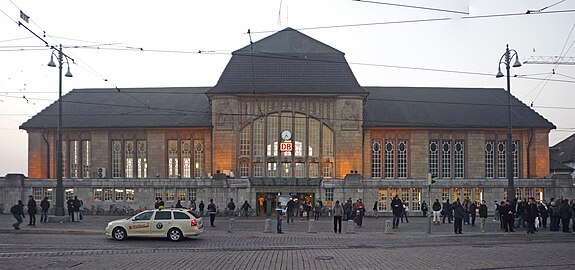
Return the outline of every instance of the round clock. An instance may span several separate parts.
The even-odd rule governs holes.
[[[289,130],[285,130],[281,132],[281,137],[282,139],[288,141],[286,140],[290,140],[292,135],[290,131]]]

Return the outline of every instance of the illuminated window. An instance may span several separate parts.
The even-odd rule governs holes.
[[[34,198],[34,200],[43,200],[43,188],[39,187],[33,187],[33,194],[32,194]]]
[[[393,178],[394,176],[394,163],[395,155],[394,142],[389,140],[385,140],[385,146],[384,150],[385,150],[384,168],[385,178]]]
[[[445,202],[450,199],[450,188],[443,188],[442,190],[441,201],[444,202]]]
[[[305,176],[305,163],[301,162],[297,162],[296,164],[295,162],[295,168],[294,173],[295,171],[295,177],[298,178],[304,178]]]
[[[278,156],[278,145],[279,129],[278,125],[279,119],[279,114],[275,113],[274,113],[267,116],[267,156]],[[269,173],[268,176],[270,176]]]
[[[389,197],[391,201],[395,196],[397,196],[399,194],[398,191],[398,189],[396,188],[389,188]]]
[[[74,189],[72,188],[67,188],[69,189],[65,189],[65,198],[66,200],[73,199],[74,195]]]
[[[125,194],[125,200],[128,201],[134,201],[135,191],[134,189],[130,188],[126,188],[125,191],[126,191]]]
[[[421,210],[421,206],[422,200],[421,202],[422,196],[422,189],[420,188],[412,188],[411,200],[412,204],[412,209],[415,210]]]
[[[147,178],[147,141],[143,140],[139,140],[138,142],[137,140],[137,177],[140,178]]]
[[[334,154],[333,149],[334,151],[333,144],[333,132],[327,125],[323,125],[323,129],[322,130],[323,134],[322,147],[323,156],[326,157],[333,157]]]
[[[314,119],[309,119],[309,140],[308,155],[311,157],[318,157],[319,155],[319,144],[320,124],[318,120]]]
[[[401,188],[400,191],[400,197],[403,203],[404,201],[405,203],[407,208],[410,209],[409,193],[409,189],[407,188]]]
[[[117,140],[113,140],[115,141],[112,141],[112,178],[119,178],[123,175],[121,175],[122,159],[122,145],[121,141]]]
[[[93,191],[93,200],[96,202],[102,201],[103,199],[103,189],[101,188],[94,188]]]
[[[69,160],[70,166],[70,170],[69,174],[70,178],[79,178],[80,176],[80,170],[81,154],[80,141],[75,140],[71,140],[70,142],[69,140],[70,162]]]
[[[407,141],[405,140],[399,140],[398,142],[397,157],[397,177],[400,178],[407,178]]]
[[[323,172],[322,176],[326,178],[331,178],[332,176],[333,167],[333,163],[329,162],[325,162],[323,165]]]
[[[124,201],[125,197],[125,190],[122,188],[116,188],[114,189],[115,193],[115,201]]]
[[[278,176],[277,167],[277,163],[273,162],[268,162],[267,165],[267,176],[270,177],[276,177]]]
[[[175,201],[175,189],[173,188],[167,188],[166,191],[166,201]]]
[[[483,199],[484,189],[482,188],[474,188],[473,200],[478,203],[480,203]]]
[[[304,148],[303,148],[306,144],[307,143],[306,136],[306,116],[303,114],[295,114],[294,125],[294,132],[293,139],[292,139],[295,143],[295,150],[294,152],[296,157],[302,157],[305,155]]]
[[[191,140],[181,140],[181,160],[182,168],[181,177],[184,178],[191,178],[192,162],[191,157],[192,159],[192,155]]]
[[[454,177],[457,178],[463,178],[464,176],[465,171],[464,154],[464,147],[465,145],[463,140],[457,140],[455,141],[454,158]]]
[[[113,199],[113,188],[104,188],[103,191],[103,197],[104,201],[112,201]]]
[[[486,178],[493,178],[495,177],[494,168],[495,168],[494,161],[494,141],[486,141],[485,146],[485,174]]]
[[[161,188],[156,188],[155,191],[155,198],[157,199],[164,200],[164,190]]]
[[[325,199],[327,202],[332,201],[333,203],[334,197],[334,189],[332,188],[326,188],[325,191]]]
[[[53,190],[52,188],[48,188],[44,190],[45,192],[44,196],[45,196],[46,198],[47,196],[49,201],[53,200]]]
[[[62,177],[64,178],[68,178],[68,144],[63,139],[62,144]]]
[[[195,178],[199,178],[203,176],[204,168],[204,141],[202,140],[194,140],[194,176]]]
[[[196,201],[197,199],[197,190],[194,188],[189,188],[188,191],[188,201]]]
[[[451,157],[452,153],[451,146],[451,141],[449,140],[445,140],[443,141],[442,142],[442,158],[441,163],[442,173],[441,177],[444,178],[451,178]]]
[[[456,199],[461,199],[461,192],[462,192],[461,188],[454,188],[453,191],[453,199],[452,201],[454,202],[458,200]]]
[[[431,140],[429,144],[429,168],[430,172],[434,178],[439,176],[439,144],[437,140]]]
[[[183,202],[187,201],[186,200],[186,189],[177,189],[177,200],[179,200]]]
[[[311,178],[315,178],[319,177],[319,163],[311,162],[313,163],[309,163],[309,177]]]
[[[381,169],[382,163],[382,156],[381,145],[381,141],[376,140],[372,142],[372,152],[371,173],[373,178],[381,178],[382,168]]]
[[[540,187],[538,188],[536,188],[536,192],[534,197],[537,201],[542,201],[544,198],[544,189]]]
[[[177,178],[179,175],[179,170],[178,149],[178,141],[176,140],[168,140],[168,177],[173,178]]]
[[[287,130],[291,132],[292,132],[292,138],[294,135],[294,133],[292,127],[292,113],[290,112],[282,112],[281,117],[281,126],[280,130],[282,131]],[[282,152],[282,156],[287,157],[291,156],[292,154],[292,152]],[[293,137],[291,140],[293,141],[294,139]]]
[[[124,141],[125,168],[125,178],[134,178],[134,142],[130,140]]]
[[[89,140],[85,140],[83,141],[82,142],[82,177],[85,178],[91,178],[91,143]]]
[[[464,188],[463,191],[463,196],[464,200],[466,198],[472,199],[472,189],[470,188]]]
[[[387,204],[387,189],[383,188],[385,189],[379,189],[379,193],[378,208],[379,211],[386,210],[388,209]]]

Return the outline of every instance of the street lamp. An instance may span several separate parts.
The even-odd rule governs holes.
[[[504,76],[501,70],[501,63],[505,64],[506,70],[507,81],[508,99],[508,127],[506,147],[506,169],[508,184],[508,198],[511,202],[515,197],[514,178],[513,167],[513,157],[512,153],[513,149],[512,134],[512,120],[511,97],[510,74],[510,65],[512,58],[515,58],[515,61],[512,66],[515,67],[520,67],[521,65],[518,59],[518,55],[517,51],[513,49],[510,49],[507,43],[505,53],[501,56],[498,67],[498,72],[495,78],[500,78]]]
[[[74,59],[73,59],[62,52],[62,46],[61,44],[57,50],[54,46],[51,47],[52,51],[50,61],[47,66],[53,67],[57,67],[53,60],[54,55],[57,56],[58,60],[59,74],[59,85],[58,108],[58,119],[57,123],[58,135],[57,154],[56,171],[56,177],[57,181],[56,186],[56,197],[55,216],[64,216],[64,189],[62,179],[62,172],[63,170],[62,165],[63,161],[62,146],[62,70],[64,57],[66,59],[66,63],[68,67],[67,73],[64,75],[67,77],[72,77],[69,66],[68,58],[74,62]],[[59,53],[56,55],[56,50]]]

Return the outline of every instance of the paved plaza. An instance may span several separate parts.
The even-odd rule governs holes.
[[[80,223],[54,223],[38,224],[34,227],[23,225],[20,231],[13,230],[10,225],[13,221],[12,215],[0,215],[0,269],[523,269],[527,268],[564,269],[575,269],[574,251],[575,235],[541,229],[534,235],[527,235],[525,229],[520,228],[514,233],[504,233],[499,230],[499,225],[490,219],[485,233],[480,232],[479,226],[464,225],[463,235],[454,235],[453,224],[432,225],[432,234],[427,234],[427,219],[420,217],[411,217],[409,223],[404,223],[390,233],[384,233],[385,222],[390,217],[365,219],[363,228],[354,228],[354,233],[346,233],[346,224],[341,234],[334,234],[330,217],[324,217],[317,222],[317,233],[308,233],[309,221],[298,219],[292,224],[284,224],[285,234],[264,233],[265,217],[248,218],[236,218],[230,234],[228,218],[217,217],[215,229],[210,227],[208,222],[205,233],[197,237],[178,242],[171,242],[166,239],[129,239],[121,243],[105,236],[103,232],[107,222],[121,217],[107,216],[88,216]],[[272,226],[275,232],[275,219],[272,218]]]

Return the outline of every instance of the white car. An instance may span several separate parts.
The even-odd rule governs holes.
[[[109,222],[106,228],[106,235],[110,236],[119,241],[125,240],[128,237],[166,237],[173,241],[178,241],[185,237],[197,236],[204,231],[202,219],[199,214],[188,209],[165,209],[147,210],[129,218],[116,220]]]

